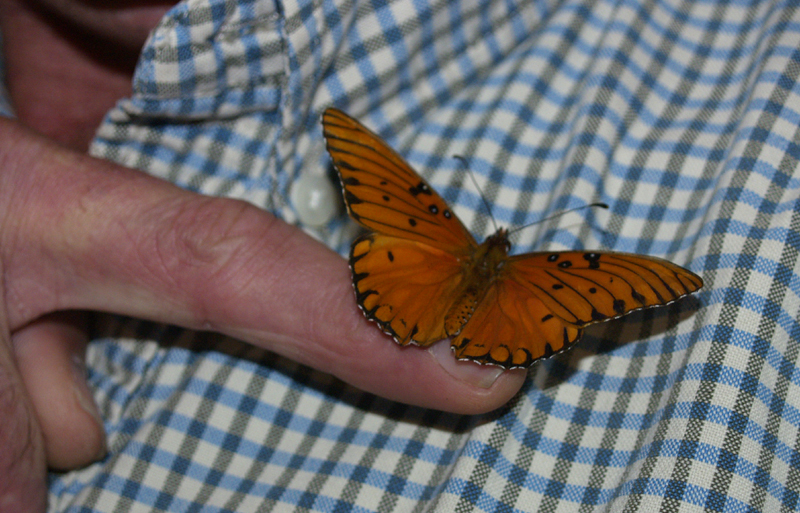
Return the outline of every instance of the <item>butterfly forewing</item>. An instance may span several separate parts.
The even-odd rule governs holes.
[[[668,261],[652,257],[631,254],[607,252],[555,252],[520,255],[510,258],[507,271],[516,281],[536,295],[549,310],[566,322],[580,327],[617,317],[639,309],[668,304],[699,289],[703,282],[697,275]]]
[[[374,231],[400,238],[414,240],[453,252],[467,252],[478,244],[440,196],[395,152],[376,135],[358,122],[337,109],[328,108],[323,115],[323,128],[328,150],[341,180],[346,204],[351,217],[363,226]]]

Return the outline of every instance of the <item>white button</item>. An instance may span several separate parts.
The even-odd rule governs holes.
[[[302,173],[300,177],[292,184],[290,198],[295,211],[303,224],[310,226],[322,226],[332,220],[339,210],[339,191],[327,177],[311,173]]]

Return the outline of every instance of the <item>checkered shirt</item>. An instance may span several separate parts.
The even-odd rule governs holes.
[[[93,142],[92,154],[143,170],[200,193],[245,199],[293,223],[299,222],[288,193],[300,174],[329,172],[319,119],[323,108],[334,104],[380,133],[441,193],[479,240],[493,230],[479,196],[454,154],[464,155],[499,224],[514,227],[593,200],[610,204],[609,211],[584,210],[536,225],[516,234],[515,250],[582,248],[627,251],[665,257],[702,275],[706,287],[692,298],[590,328],[576,349],[532,366],[522,391],[501,411],[471,418],[400,405],[360,392],[324,374],[229,339],[126,319],[104,318],[89,349],[90,382],[105,421],[110,452],[106,459],[81,470],[50,475],[50,509],[60,512],[424,511],[428,512],[793,511],[800,508],[800,260],[800,8],[796,1],[686,0],[188,0],[173,7],[150,36],[135,73],[133,94],[110,111]],[[343,213],[326,225],[306,230],[345,254],[353,226]]]

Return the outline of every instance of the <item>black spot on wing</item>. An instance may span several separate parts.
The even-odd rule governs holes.
[[[356,205],[364,202],[363,201],[363,200],[358,197],[351,192],[349,190],[345,189],[344,194],[345,200],[348,205]]]
[[[433,194],[429,186],[425,182],[421,181],[416,185],[409,188],[409,192],[415,197],[421,194],[429,195]]]
[[[589,264],[589,269],[598,269],[599,267],[600,254],[592,252],[593,253],[584,253],[583,257]]]
[[[343,168],[349,171],[357,171],[358,169],[345,160],[338,159],[335,161],[335,165],[340,168]],[[357,179],[353,177],[346,177],[348,178],[343,178],[343,182],[347,185],[358,185],[359,183]]]

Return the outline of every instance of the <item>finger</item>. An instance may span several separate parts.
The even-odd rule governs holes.
[[[17,371],[11,349],[11,342],[6,336],[0,336],[0,420],[0,489],[0,511],[43,513],[47,506],[46,464],[44,446],[35,415],[21,379]]]
[[[54,151],[52,147],[35,151],[37,158],[25,162],[26,173],[17,173],[17,190],[37,189],[35,194],[13,196],[11,203],[24,201],[30,215],[17,225],[17,243],[3,254],[16,272],[9,273],[13,298],[23,298],[11,312],[13,322],[27,322],[30,316],[63,309],[96,309],[234,335],[330,373],[358,387],[398,401],[455,412],[474,413],[500,407],[518,390],[525,376],[518,372],[502,373],[491,367],[469,367],[467,371],[447,372],[427,350],[399,348],[364,319],[356,305],[345,260],[299,230],[244,202],[198,196],[146,175],[85,156]]]
[[[105,453],[105,433],[100,416],[86,381],[85,372],[85,351],[87,340],[84,327],[85,315],[70,312],[46,316],[31,323],[13,334],[12,338],[18,367],[41,428],[48,466],[55,469],[65,470],[84,466],[102,457]]]

